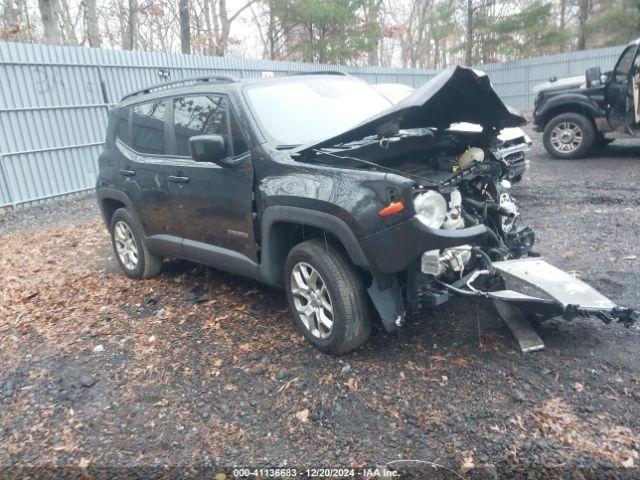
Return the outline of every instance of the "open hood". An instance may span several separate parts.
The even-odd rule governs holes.
[[[518,112],[504,104],[493,89],[487,76],[482,72],[460,66],[444,71],[426,83],[405,99],[345,132],[324,140],[296,148],[292,153],[301,153],[315,149],[358,140],[371,135],[392,135],[403,129],[432,128],[445,129],[454,123],[465,122],[481,125],[484,129],[495,129],[496,133],[503,128],[523,125],[527,121]]]

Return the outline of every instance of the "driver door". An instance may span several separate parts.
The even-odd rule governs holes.
[[[205,263],[203,255],[211,251],[243,256],[255,262],[258,258],[254,230],[253,207],[253,163],[247,143],[236,121],[227,95],[211,93],[173,97],[170,105],[173,159],[168,179],[176,212],[180,217],[184,249],[188,258]],[[233,166],[223,167],[211,162],[193,160],[190,155],[189,137],[203,134],[215,134],[224,137],[228,157],[234,158]]]
[[[637,76],[638,60],[638,45],[631,45],[624,50],[617,63],[607,86],[606,97],[608,108],[608,118],[609,122],[614,129],[624,132],[629,133],[636,122],[636,113],[638,102],[637,93],[634,97],[634,80]]]

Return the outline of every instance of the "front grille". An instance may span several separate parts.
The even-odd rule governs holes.
[[[526,161],[524,152],[514,152],[504,157],[504,160],[512,167],[526,164]]]

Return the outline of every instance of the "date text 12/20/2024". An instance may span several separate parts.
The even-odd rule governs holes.
[[[398,476],[398,472],[382,467],[377,468],[365,468],[361,469],[347,468],[310,468],[306,469],[284,468],[259,468],[255,469],[247,468],[237,468],[233,470],[232,474],[234,478],[306,478],[335,479],[358,478],[364,480],[371,480],[381,478],[393,478]]]

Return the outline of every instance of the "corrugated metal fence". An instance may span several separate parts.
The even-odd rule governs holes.
[[[262,76],[264,71],[279,75],[302,71],[342,70],[372,83],[392,82],[418,86],[434,76],[438,71],[363,67],[350,67],[256,60],[246,60],[165,53],[149,53],[9,43],[0,42],[0,207],[12,206],[93,188],[95,182],[96,164],[105,133],[108,108],[127,92],[165,81],[210,74],[226,74],[242,78]],[[532,86],[553,76],[580,75],[590,66],[599,65],[606,69],[611,68],[620,52],[621,46],[604,49],[556,55],[478,67],[488,73],[498,92],[507,103],[519,108],[531,108],[533,101]]]

